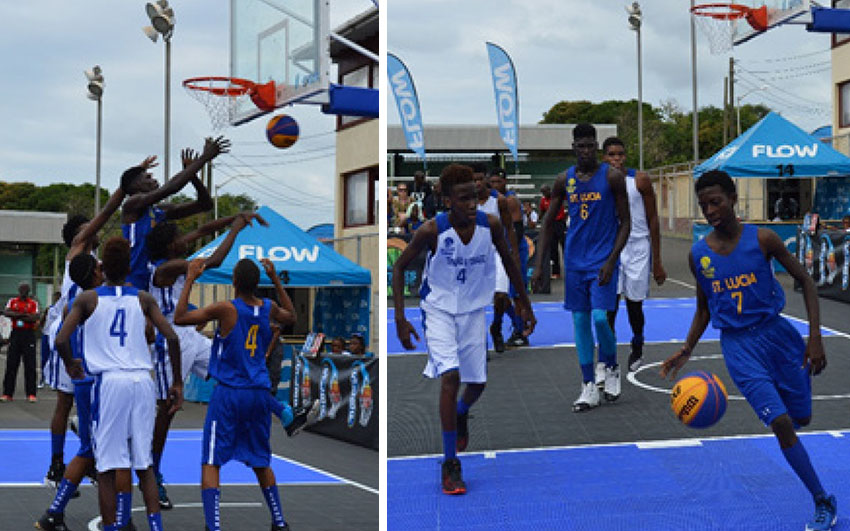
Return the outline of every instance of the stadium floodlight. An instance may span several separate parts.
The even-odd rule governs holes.
[[[169,179],[170,147],[170,78],[171,38],[173,34],[175,22],[175,15],[167,0],[158,0],[154,2],[148,2],[145,6],[146,13],[152,24],[141,29],[152,42],[156,43],[158,35],[162,34],[165,45],[165,95],[164,112],[165,116],[164,137],[165,146],[163,160],[163,183]]]
[[[630,5],[625,7],[627,13],[629,14],[628,19],[629,26],[631,30],[635,31],[637,39],[637,60],[638,82],[638,133],[639,155],[639,168],[642,172],[644,168],[643,147],[643,128],[642,105],[642,65],[641,40],[642,12],[639,3],[636,1]]]
[[[101,141],[102,111],[102,99],[104,87],[104,78],[102,74],[102,70],[99,65],[95,65],[91,70],[85,70],[84,73],[88,81],[87,87],[88,91],[87,97],[92,100],[97,102],[97,118],[96,141],[96,170],[95,203],[94,215],[100,211],[100,192],[101,160]]]

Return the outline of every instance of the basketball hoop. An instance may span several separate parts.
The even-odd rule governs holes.
[[[265,111],[272,111],[275,107],[275,85],[273,81],[263,84],[258,84],[246,79],[220,76],[207,76],[186,79],[182,84],[190,96],[202,104],[208,112],[214,131],[219,131],[229,126],[239,102],[245,97],[249,97],[258,108]]]
[[[711,54],[718,54],[726,52],[732,49],[735,35],[736,22],[744,18],[755,31],[765,31],[768,27],[767,7],[752,8],[743,5],[731,3],[708,3],[696,5],[690,9],[692,14],[696,16],[696,22],[701,31],[709,40]]]

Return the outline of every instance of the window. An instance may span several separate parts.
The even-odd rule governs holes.
[[[850,79],[842,83],[838,84],[838,112],[839,110],[838,124],[840,128],[850,127]]]
[[[374,166],[349,173],[343,175],[344,187],[344,228],[375,224],[376,210],[375,185],[378,178],[378,166]]]
[[[342,85],[359,87],[364,88],[373,88],[378,85],[373,82],[377,75],[377,65],[372,63],[365,64],[353,70],[347,72],[339,76]],[[341,115],[338,120],[339,128],[344,128],[347,124],[359,123],[369,119],[361,117]]]
[[[834,47],[850,42],[850,33],[834,33],[831,35],[832,43],[832,47]],[[832,8],[850,9],[850,0],[832,0]]]

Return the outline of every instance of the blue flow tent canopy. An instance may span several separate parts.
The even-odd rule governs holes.
[[[744,178],[754,177],[767,178],[805,178],[846,175],[850,174],[850,158],[835,150],[828,144],[822,142],[776,113],[771,112],[725,147],[694,169],[694,177],[698,178],[704,173],[711,170],[721,170],[733,177]]]
[[[232,272],[237,262],[244,257],[258,261],[263,258],[270,258],[278,272],[287,271],[289,278],[288,287],[319,287],[370,286],[370,271],[349,260],[302,230],[270,208],[263,206],[256,212],[270,224],[265,228],[255,221],[238,234],[231,250],[219,267],[204,272],[197,281],[204,283],[227,284],[232,283]],[[192,255],[189,259],[209,257],[226,237],[226,232]],[[260,286],[272,286],[271,281],[261,268]]]

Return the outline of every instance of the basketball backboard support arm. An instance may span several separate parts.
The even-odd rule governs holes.
[[[330,32],[330,37],[363,55],[373,61],[379,64],[379,57],[375,54],[367,49],[340,35],[335,32]]]

